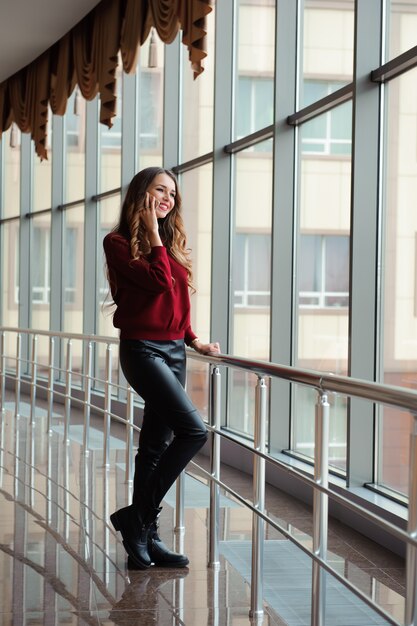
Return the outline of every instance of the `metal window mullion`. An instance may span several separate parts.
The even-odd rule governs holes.
[[[230,292],[229,278],[231,267],[231,234],[233,209],[225,211],[225,206],[233,207],[232,194],[232,157],[224,152],[224,146],[231,143],[233,118],[233,103],[235,30],[234,26],[235,10],[235,2],[218,2],[215,9],[216,30],[214,64],[213,168],[212,218],[211,293],[211,337],[220,342],[222,352],[229,352],[233,330],[233,317],[232,313],[233,301]],[[226,417],[226,400],[223,396],[221,412],[223,425]],[[228,387],[227,379],[223,389]]]
[[[24,328],[30,327],[30,283],[29,279],[30,275],[30,220],[20,219],[19,246],[19,327]],[[30,135],[21,133],[21,158],[20,181],[21,190],[20,195],[20,214],[23,217],[32,203],[32,183],[33,171],[32,156],[31,152],[33,148]]]
[[[325,305],[325,301],[326,279],[326,237],[325,235],[321,237],[321,274],[320,281],[321,279],[320,292],[320,296],[321,306],[324,307]]]
[[[65,217],[63,212],[53,209],[64,202],[64,171],[65,149],[64,133],[65,129],[65,119],[61,116],[54,115],[52,121],[53,125],[52,140],[52,205],[50,231],[50,244],[47,248],[50,252],[50,258],[54,260],[50,265],[50,330],[59,330],[63,329],[64,277],[64,227]]]
[[[248,305],[249,278],[249,236],[248,233],[245,237],[244,258],[244,305]]]
[[[293,0],[281,0],[277,5],[276,13],[275,58],[275,129],[273,175],[273,207],[271,241],[271,304],[270,327],[270,357],[272,362],[291,365],[293,356],[293,308],[295,301],[293,295],[293,266],[295,219],[294,205],[296,197],[296,156],[295,145],[297,130],[287,124],[286,120],[288,112],[296,110],[297,78],[297,37],[298,3]],[[290,440],[290,385],[285,381],[271,380],[270,401],[272,418],[269,424],[269,443],[271,449],[280,450],[288,448]]]
[[[379,89],[369,79],[371,68],[379,65],[381,42],[382,3],[355,2],[355,40],[353,117],[351,219],[350,260],[349,376],[374,381],[375,372],[377,297],[379,199],[378,195],[379,185]],[[360,486],[373,480],[374,422],[374,405],[363,400],[351,398],[348,428],[347,477],[349,486]]]
[[[175,40],[168,46],[164,45],[164,87],[163,110],[163,166],[170,168],[178,164],[180,149],[180,129],[181,125],[180,110],[181,95],[180,90],[181,62],[181,51],[180,34],[178,34]]]
[[[85,139],[86,143],[85,158],[85,194],[86,198],[84,224],[84,262],[83,267],[84,271],[83,298],[83,334],[94,334],[96,330],[96,300],[97,288],[96,284],[97,276],[97,259],[103,257],[97,241],[98,225],[98,203],[92,198],[98,193],[98,170],[99,162],[98,158],[99,144],[98,122],[99,124],[98,98],[90,102],[86,102],[86,132]]]
[[[31,317],[31,220],[27,219],[21,219],[19,231],[19,270],[18,274],[19,292],[18,317],[18,326],[21,328],[29,328]],[[32,205],[32,192],[33,170],[32,153],[34,150],[30,135],[25,133],[21,133],[21,156],[20,179],[20,214],[22,218]],[[28,343],[27,336],[22,337],[22,358],[27,360],[28,354]],[[27,373],[27,365],[25,364],[23,369],[23,373]]]

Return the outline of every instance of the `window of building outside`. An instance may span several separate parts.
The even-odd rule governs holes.
[[[233,286],[234,284],[234,307],[249,308],[270,306],[270,274],[269,270],[271,262],[271,238],[270,233],[263,234],[243,233],[237,232],[235,238]]]
[[[309,308],[347,307],[349,303],[349,237],[342,235],[319,235],[301,234],[300,239],[299,266],[299,306]]]
[[[238,102],[236,114],[236,138],[239,139],[273,123],[274,91],[273,76],[267,77],[251,76],[239,75],[237,83],[237,102]],[[258,151],[269,147],[270,144],[260,143],[253,146],[253,150]]]
[[[348,102],[329,111],[325,114],[315,118],[302,128],[302,152],[320,155],[350,155],[351,151],[351,103]],[[317,80],[305,80],[303,87],[303,106],[307,106],[312,103],[330,94],[335,91],[344,84],[340,82]]]

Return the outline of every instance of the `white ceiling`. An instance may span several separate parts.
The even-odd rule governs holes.
[[[85,16],[101,0],[0,0],[0,83],[36,58],[58,40]]]

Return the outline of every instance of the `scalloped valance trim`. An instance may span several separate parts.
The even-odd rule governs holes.
[[[14,121],[22,132],[30,133],[34,141],[36,154],[42,159],[47,159],[46,143],[48,115],[48,104],[54,114],[61,115],[65,113],[68,99],[77,83],[84,98],[91,101],[99,92],[101,105],[100,112],[100,122],[111,127],[116,108],[116,70],[120,51],[124,71],[130,73],[136,69],[138,48],[144,43],[153,25],[163,43],[171,43],[181,28],[182,42],[188,49],[190,62],[195,78],[203,71],[202,62],[206,55],[206,16],[210,13],[212,0],[104,0],[62,38],[33,62],[0,84],[0,136]]]

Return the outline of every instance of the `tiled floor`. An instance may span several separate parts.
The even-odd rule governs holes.
[[[310,623],[310,617],[296,611],[309,592],[303,588],[299,576],[294,587],[288,585],[293,557],[282,557],[283,550],[293,549],[292,544],[275,530],[267,529],[265,568],[264,617],[249,619],[250,589],[246,569],[251,536],[251,513],[226,498],[222,499],[220,529],[223,551],[218,571],[207,567],[208,488],[192,479],[186,481],[185,535],[177,538],[173,531],[175,518],[173,493],[167,495],[161,517],[161,533],[166,543],[183,547],[190,559],[190,567],[179,571],[156,568],[146,571],[129,571],[120,537],[109,524],[109,514],[117,507],[125,505],[130,497],[130,486],[125,483],[123,434],[116,425],[112,429],[110,462],[108,468],[103,465],[102,436],[99,421],[94,421],[88,454],[83,451],[81,429],[76,427],[78,417],[75,411],[68,445],[63,441],[62,408],[57,408],[53,434],[46,435],[46,412],[38,406],[34,422],[29,417],[29,407],[22,403],[20,416],[16,418],[12,398],[0,418],[0,623],[6,626],[18,624],[117,624],[209,626],[240,626],[245,624],[302,626]],[[329,560],[336,569],[374,599],[398,621],[402,622],[405,590],[403,560],[362,537],[339,522],[332,522],[329,531]],[[272,488],[267,488],[268,511],[307,546],[311,544],[311,511],[307,506]],[[251,498],[251,487],[248,476],[224,466],[221,478],[245,497]],[[327,626],[380,623],[385,621],[356,622],[353,612],[344,614],[341,606],[336,618],[325,622]]]

